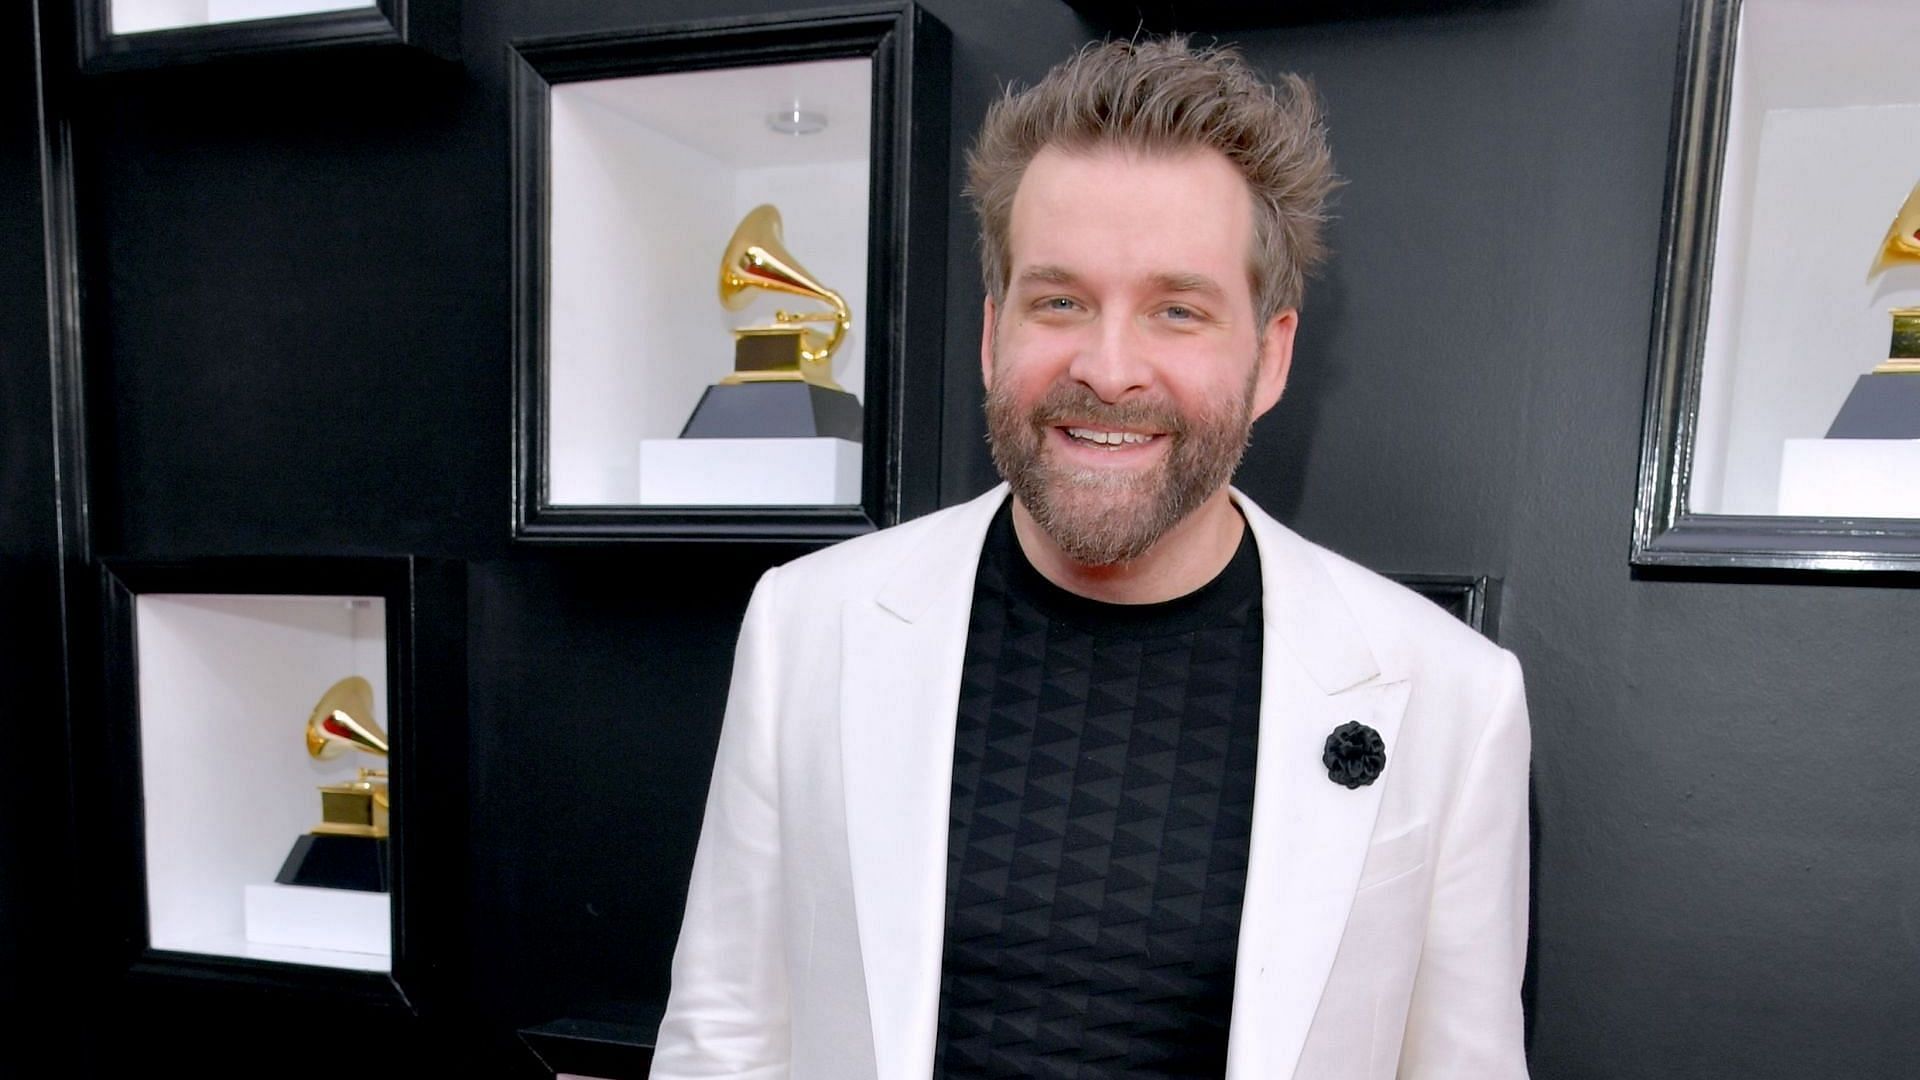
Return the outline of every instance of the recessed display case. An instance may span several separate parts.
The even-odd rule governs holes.
[[[391,947],[385,835],[339,835],[316,834],[328,795],[365,783],[368,804],[389,798],[384,746],[394,718],[388,689],[385,599],[377,596],[315,596],[152,593],[133,598],[149,940],[154,949],[379,971],[391,970]],[[365,681],[367,709],[339,710],[378,739],[381,750],[323,756],[311,753],[306,735],[310,713],[335,684],[351,677]],[[368,881],[341,887],[294,883],[296,849],[311,837],[334,839],[373,858]],[[343,723],[330,716],[316,720],[322,728]]]
[[[516,536],[535,540],[648,537],[832,539],[880,526],[932,506],[937,458],[930,441],[904,446],[909,424],[936,422],[944,275],[945,31],[915,5],[888,5],[516,43],[512,53],[517,241]]]
[[[1920,158],[1920,73],[1911,45],[1920,35],[1920,7],[1876,0],[1690,0],[1682,46],[1631,559],[1642,566],[1886,571],[1920,569]]]
[[[456,0],[75,0],[81,68],[89,73],[190,64],[229,57],[357,46],[399,46],[444,59],[458,58],[458,5]]]
[[[269,984],[372,999],[409,1009],[436,956],[453,944],[458,919],[429,920],[427,913],[454,898],[462,850],[464,576],[456,564],[400,558],[230,558],[169,562],[109,559],[104,563],[103,698],[106,726],[75,731],[77,821],[88,851],[89,890],[123,927],[128,969],[144,975]]]

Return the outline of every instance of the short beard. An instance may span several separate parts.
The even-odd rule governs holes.
[[[990,449],[995,466],[1038,525],[1072,562],[1092,568],[1128,563],[1141,556],[1224,485],[1236,470],[1250,439],[1252,397],[1258,370],[1257,357],[1254,372],[1238,399],[1215,401],[1190,417],[1162,399],[1106,403],[1083,384],[1062,380],[1025,414],[1004,390],[1009,380],[996,378],[985,403]],[[1070,468],[1051,461],[1046,453],[1048,429],[1071,420],[1102,428],[1155,430],[1174,443],[1151,468],[1138,472]]]

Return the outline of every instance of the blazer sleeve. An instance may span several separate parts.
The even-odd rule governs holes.
[[[1528,922],[1529,868],[1528,794],[1530,738],[1522,675],[1513,654],[1504,652],[1492,712],[1482,730],[1439,843],[1429,921],[1411,1002],[1398,1073],[1400,1080],[1523,1080],[1527,1075],[1520,990],[1524,969]]]
[[[769,570],[757,584],[744,619],[680,936],[672,960],[670,994],[659,1031],[650,1077],[659,1080],[719,1076],[765,1080],[789,1076],[790,1017],[782,907],[783,881],[777,762],[777,656],[774,640],[777,570]]]

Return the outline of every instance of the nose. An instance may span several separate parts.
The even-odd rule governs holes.
[[[1120,318],[1103,318],[1096,322],[1075,353],[1068,370],[1069,376],[1085,385],[1103,401],[1117,402],[1137,391],[1145,389],[1151,380],[1151,368],[1142,336],[1129,320]]]

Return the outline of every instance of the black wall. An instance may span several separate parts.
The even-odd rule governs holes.
[[[57,951],[47,934],[61,900],[64,802],[64,698],[60,668],[59,544],[56,512],[45,259],[39,154],[39,111],[33,8],[25,5],[0,6],[0,402],[6,411],[0,417],[0,614],[7,626],[0,634],[0,692],[8,746],[0,789],[0,1018],[0,1077],[21,1073],[33,1057],[14,1032],[47,1031],[58,1005],[52,979]]]
[[[1311,73],[1327,100],[1343,191],[1328,274],[1310,289],[1289,397],[1261,427],[1241,485],[1308,535],[1381,570],[1493,574],[1504,581],[1499,636],[1525,663],[1536,739],[1536,927],[1530,995],[1534,1075],[1545,1078],[1903,1076],[1920,1069],[1920,871],[1912,639],[1920,596],[1880,580],[1635,578],[1626,564],[1680,11],[1680,0],[1513,0],[1383,5],[1378,15],[1301,18],[1229,31],[1259,65]],[[556,551],[510,545],[509,195],[505,43],[512,38],[794,8],[791,3],[466,3],[463,64],[445,70],[378,57],[229,65],[88,80],[54,97],[73,118],[87,354],[94,547],[102,555],[420,553],[467,560],[471,832],[463,989],[450,1017],[427,1036],[380,1035],[393,1060],[472,1054],[472,1075],[504,1070],[515,1028],[558,1017],[641,1013],[661,1000],[740,608],[757,572],[798,549],[678,544]],[[55,493],[34,89],[24,14],[0,27],[0,284],[7,607],[24,629],[4,669],[54,716],[59,706]],[[220,998],[119,996],[58,901],[70,849],[27,819],[59,785],[0,789],[0,1001],[28,1044],[59,1041],[86,1069],[189,1055],[218,1075],[253,1067],[235,1043],[182,1020]],[[1001,82],[1030,81],[1094,30],[1063,4],[929,2],[954,33],[953,162]],[[952,503],[992,481],[977,415],[978,276],[957,176],[952,186],[941,491]],[[30,736],[35,766],[60,756],[53,727]],[[250,1015],[265,1047],[297,1029]],[[51,41],[49,67],[67,64],[68,43]],[[60,970],[77,989],[46,1000]]]

